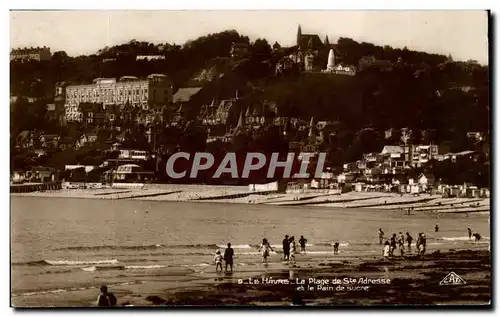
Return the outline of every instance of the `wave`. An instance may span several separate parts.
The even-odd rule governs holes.
[[[127,266],[94,266],[81,268],[81,270],[88,272],[102,271],[115,270],[141,270],[154,269],[158,269],[167,267],[169,266],[163,265],[129,265]]]
[[[180,265],[183,267],[205,267],[212,266],[212,264],[206,263],[201,263],[197,264],[190,264]]]
[[[110,260],[90,260],[84,261],[62,260],[46,260],[36,261],[24,262],[12,263],[12,265],[23,266],[72,266],[100,264],[117,264],[119,261],[116,259],[112,259]]]
[[[319,246],[326,246],[333,247],[334,245],[334,243],[318,243],[314,245]],[[350,245],[349,243],[339,243],[339,247],[346,247]],[[364,244],[358,244],[361,245],[372,245],[368,243]]]
[[[277,245],[279,244],[272,244],[271,247],[274,248],[281,248],[281,250],[283,246],[281,245],[283,244]],[[312,247],[316,246],[321,245],[321,243],[319,244],[306,244],[306,247]],[[299,246],[300,248],[300,244],[296,243],[298,248]]]
[[[28,292],[16,293],[12,293],[11,297],[28,296],[43,295],[50,294],[54,294],[67,292],[74,291],[81,291],[86,290],[97,289],[101,286],[87,286],[85,287],[73,287],[67,288],[53,289],[36,291]],[[109,284],[108,287],[116,287],[137,284],[141,284],[144,282],[139,281],[136,281],[132,282],[126,282],[113,284]]]
[[[55,249],[55,251],[89,251],[112,250],[130,250],[134,251],[141,250],[171,249],[188,248],[209,248],[226,247],[224,246],[219,246],[215,244],[197,244],[175,245],[150,244],[152,245],[120,246],[113,245],[91,246],[77,246],[62,248]],[[237,246],[233,246],[234,249]]]
[[[437,238],[438,240],[455,241],[466,241],[470,240],[473,241],[474,239],[474,237],[469,238],[468,236],[463,236],[459,237],[447,237]],[[487,237],[481,237],[481,239],[489,240],[491,238]]]
[[[168,267],[165,265],[133,265],[129,266],[125,266],[124,268],[127,270],[146,269],[158,269]]]
[[[116,258],[111,260],[97,260],[81,261],[61,260],[44,260],[50,265],[58,266],[65,265],[75,265],[73,266],[81,265],[102,264],[116,264],[119,262]]]
[[[250,249],[255,248],[249,244],[242,244],[240,245],[232,245],[230,246],[234,249]],[[216,247],[221,248],[225,248],[228,246],[226,245],[216,245]]]

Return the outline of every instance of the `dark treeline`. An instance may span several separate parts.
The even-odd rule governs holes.
[[[382,46],[341,38],[333,46],[338,63],[356,66],[358,71],[355,76],[331,75],[315,73],[277,77],[273,75],[274,63],[291,51],[273,52],[265,39],[259,39],[251,44],[249,38],[230,30],[201,37],[181,45],[169,44],[156,45],[145,42],[131,41],[125,44],[103,49],[89,56],[70,57],[64,52],[55,52],[51,61],[11,62],[11,95],[43,98],[33,103],[21,98],[11,107],[11,130],[17,132],[30,129],[57,131],[56,123],[45,120],[45,104],[51,101],[56,83],[90,83],[93,78],[131,76],[144,77],[152,73],[163,73],[168,75],[174,83],[174,90],[180,87],[203,84],[204,88],[184,110],[188,118],[195,118],[202,104],[209,103],[215,96],[219,99],[231,97],[238,89],[242,107],[268,100],[277,102],[280,116],[292,116],[307,120],[314,116],[315,121],[327,120],[338,122],[325,139],[321,149],[330,152],[329,161],[334,165],[358,159],[365,153],[381,150],[384,144],[392,140],[384,140],[383,131],[390,128],[410,128],[413,132],[411,142],[451,142],[449,149],[458,150],[471,148],[465,137],[466,132],[477,131],[489,134],[489,68],[474,61],[456,62],[447,56]],[[189,147],[189,151],[206,150],[205,142],[195,138],[206,138],[205,133],[197,132],[183,136],[182,147]],[[230,59],[231,46],[235,41],[250,44],[250,55],[240,60]],[[210,68],[215,69],[218,80],[192,80]],[[137,55],[164,55],[166,59],[152,61],[136,60]],[[174,146],[179,139],[162,134],[164,146]],[[326,66],[327,49],[319,54],[320,62]],[[70,134],[65,127],[62,135]],[[270,149],[278,145],[270,142]],[[271,140],[268,135],[262,140]]]

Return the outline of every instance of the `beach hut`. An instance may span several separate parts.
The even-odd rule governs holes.
[[[475,186],[468,186],[466,190],[466,197],[469,198],[479,198],[480,196],[480,189]]]
[[[480,197],[485,198],[489,198],[490,196],[490,190],[487,188],[481,188],[480,191]]]
[[[355,183],[354,186],[354,191],[359,192],[363,191],[364,187],[365,189],[365,184],[360,182],[359,183]]]

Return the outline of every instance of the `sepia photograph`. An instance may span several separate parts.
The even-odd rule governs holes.
[[[10,106],[10,306],[14,308],[96,308],[159,307],[252,308],[436,306],[489,308],[492,304],[491,207],[491,91],[490,87],[491,13],[485,10],[366,11],[316,10],[11,10],[9,14],[10,42],[9,86]]]

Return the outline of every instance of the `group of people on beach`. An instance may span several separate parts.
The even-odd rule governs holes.
[[[470,241],[472,237],[474,237],[474,241],[477,242],[479,242],[481,238],[481,235],[479,233],[475,233],[473,234],[471,229],[469,228],[467,228],[468,233],[468,237]]]
[[[295,264],[295,255],[298,253],[306,253],[306,244],[308,240],[302,235],[298,241],[298,245],[300,246],[300,251],[297,251],[297,244],[294,236],[285,235],[285,236],[282,242],[283,254],[283,260],[288,262],[290,264]],[[223,256],[220,250],[217,250],[214,256],[214,260],[216,268],[216,272],[220,269],[221,273],[223,271],[222,262],[225,261],[225,270],[227,273],[229,267],[232,273],[234,251],[231,247],[231,243],[228,243]],[[258,252],[261,254],[263,263],[268,263],[268,259],[272,252],[275,252],[269,241],[264,237],[259,247]],[[333,245],[335,255],[337,255],[339,251],[340,242],[335,242]]]
[[[379,244],[384,244],[383,255],[385,258],[394,257],[394,251],[399,248],[401,256],[404,256],[406,249],[411,253],[411,247],[413,238],[408,231],[405,236],[401,231],[398,235],[394,233],[391,238],[384,243],[384,236],[385,234],[380,227],[378,230]],[[419,254],[424,254],[426,249],[426,237],[425,233],[421,232],[418,236],[416,243],[416,247]],[[405,242],[407,246],[405,249]]]
[[[379,244],[384,244],[383,253],[384,258],[393,257],[395,249],[398,247],[400,251],[400,255],[404,257],[405,251],[405,241],[407,244],[407,250],[411,253],[411,246],[413,238],[408,231],[405,237],[401,231],[398,235],[393,234],[391,238],[384,243],[384,237],[385,233],[380,227],[378,230]],[[420,232],[417,239],[416,244],[417,253],[421,255],[425,254],[426,248],[426,236],[424,232]],[[469,240],[473,237],[476,243],[481,239],[480,233],[476,233],[472,234],[472,230],[469,228],[467,228]],[[439,225],[436,224],[435,228],[435,232],[439,232]]]
[[[231,247],[231,243],[228,243],[223,256],[221,255],[221,251],[217,249],[214,259],[216,267],[216,271],[217,273],[219,267],[220,269],[221,273],[223,269],[222,264],[223,259],[225,263],[225,271],[228,272],[228,268],[229,266],[231,273],[233,270],[233,261],[234,251]]]

